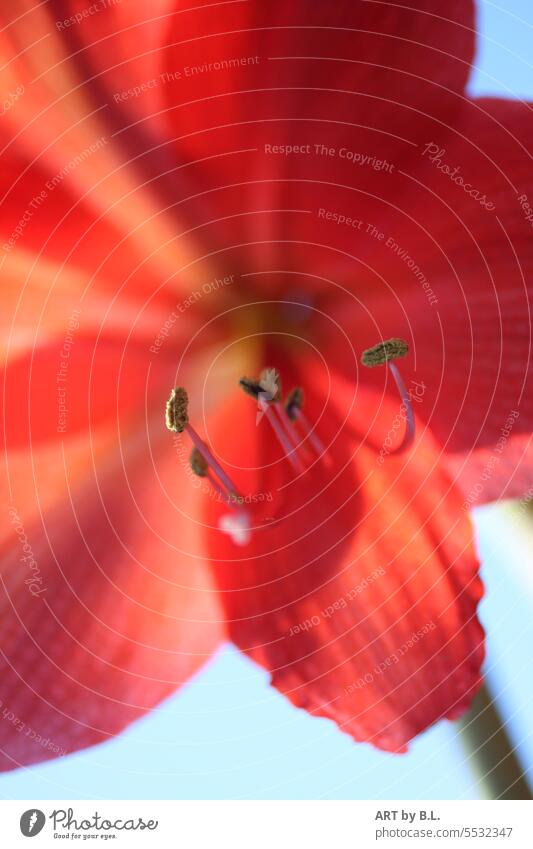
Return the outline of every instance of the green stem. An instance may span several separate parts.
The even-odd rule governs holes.
[[[470,710],[460,721],[460,738],[469,756],[470,764],[478,776],[480,789],[484,798],[493,800],[500,799],[533,799],[532,793],[526,777],[523,772],[496,706],[485,684],[476,695]]]

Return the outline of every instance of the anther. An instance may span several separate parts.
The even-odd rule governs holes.
[[[279,372],[274,368],[266,368],[261,373],[259,383],[263,391],[268,395],[271,402],[276,403],[280,401],[281,397],[281,382]]]
[[[166,404],[166,425],[168,429],[178,433],[182,433],[188,423],[188,396],[186,390],[180,386],[171,390],[170,396]]]
[[[260,412],[265,415],[286,455],[294,469],[299,473],[303,472],[303,465],[295,453],[295,445],[292,438],[293,434],[289,437],[284,429],[285,422],[280,423],[279,416],[285,416],[284,412],[279,401],[281,394],[281,383],[278,371],[272,367],[262,370],[259,381],[245,377],[240,379],[239,384],[245,393],[256,398]]]
[[[285,401],[285,410],[288,417],[291,421],[299,423],[304,434],[304,438],[309,440],[315,451],[319,457],[327,457],[325,448],[322,442],[315,432],[303,411],[304,397],[304,390],[300,387],[295,387],[288,395]]]
[[[218,496],[221,501],[234,510],[237,509],[235,504],[237,496],[232,492],[227,492],[225,489],[213,475],[210,470],[207,461],[201,452],[194,446],[190,456],[190,463],[191,469],[196,476],[207,479],[212,488]]]
[[[304,399],[304,390],[300,387],[294,387],[288,395],[285,401],[285,408],[287,415],[291,421],[295,421],[297,418],[303,407]]]
[[[245,393],[256,399],[261,399],[270,403],[279,401],[281,396],[281,383],[279,373],[275,368],[266,368],[261,373],[259,380],[246,377],[240,379],[239,384]]]
[[[375,367],[386,363],[392,360],[404,357],[408,354],[409,349],[407,343],[403,340],[399,338],[391,338],[376,345],[364,351],[361,358],[363,365],[370,367]]]
[[[395,382],[402,401],[402,406],[405,412],[406,427],[402,442],[391,454],[399,453],[407,449],[414,442],[415,432],[415,424],[414,413],[409,394],[399,371],[393,360],[406,356],[409,350],[408,345],[405,341],[399,338],[392,338],[364,351],[361,358],[363,365],[370,367],[386,364],[392,375]]]
[[[205,458],[195,446],[192,450],[190,457],[190,466],[195,475],[202,477],[207,477],[209,472],[209,466]]]
[[[260,384],[257,380],[245,377],[244,377],[239,380],[240,386],[244,392],[257,400],[260,394],[263,390]]]

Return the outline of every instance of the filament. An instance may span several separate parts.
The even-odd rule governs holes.
[[[402,400],[402,404],[405,409],[406,423],[406,427],[403,439],[399,446],[392,451],[391,454],[404,452],[413,442],[415,435],[415,424],[414,413],[409,394],[397,366],[392,362],[388,362],[387,365],[392,374]]]

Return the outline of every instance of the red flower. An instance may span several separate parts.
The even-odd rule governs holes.
[[[1,764],[5,770],[107,740],[190,678],[226,636],[272,674],[273,686],[314,715],[329,717],[353,737],[396,752],[435,720],[462,714],[480,681],[484,637],[475,613],[481,591],[467,510],[485,500],[520,495],[530,486],[532,405],[530,387],[531,212],[530,109],[526,103],[469,99],[464,89],[474,51],[473,6],[466,0],[404,4],[393,2],[201,2],[192,11],[168,0],[149,3],[21,2],[4,9],[0,45],[3,71],[2,294],[5,325],[5,462],[8,514],[3,537]],[[170,386],[185,385],[190,395],[189,417],[248,498],[253,532],[242,547],[218,526],[226,509],[190,474],[186,436],[170,437],[161,414]],[[297,475],[275,439],[266,415],[256,427],[256,405],[236,388],[241,375],[255,375],[265,366],[278,367],[285,387],[303,386],[306,415],[327,455],[311,463],[309,439],[299,452],[305,471]],[[411,352],[399,365],[414,407],[418,435],[411,449],[395,454],[404,425],[389,368],[363,369],[361,351],[390,336],[407,339]]]

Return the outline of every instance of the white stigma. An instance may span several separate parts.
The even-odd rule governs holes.
[[[246,511],[240,510],[240,511],[223,515],[219,520],[219,527],[224,533],[228,534],[234,543],[239,546],[243,546],[248,544],[251,538],[251,533],[249,516]]]
[[[279,390],[277,369],[267,368],[261,377],[259,384],[268,397],[268,400],[271,401],[275,398]]]

